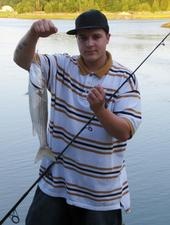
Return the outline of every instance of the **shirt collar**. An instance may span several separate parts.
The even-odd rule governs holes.
[[[111,54],[107,51],[106,50],[107,59],[104,65],[99,70],[95,71],[94,72],[95,75],[99,77],[102,77],[107,74],[109,70],[112,65],[112,58]],[[89,70],[85,64],[83,59],[82,56],[79,56],[78,61],[78,66],[81,74],[86,75],[91,73],[93,71],[89,71]]]

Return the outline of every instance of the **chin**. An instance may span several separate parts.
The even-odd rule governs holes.
[[[98,57],[96,55],[92,54],[88,54],[84,56],[84,60],[87,61],[94,61],[98,60]]]

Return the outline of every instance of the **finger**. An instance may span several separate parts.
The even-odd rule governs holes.
[[[88,96],[88,97],[92,103],[92,101],[95,101],[97,100],[97,98],[94,92],[90,92]]]
[[[101,95],[104,96],[105,94],[103,87],[102,88],[99,84],[97,87],[96,85],[96,88]]]
[[[96,88],[94,88],[91,90],[91,94],[93,94],[93,98],[95,98],[99,100],[102,100],[103,98],[103,96],[98,88],[94,87]]]
[[[50,30],[50,28],[48,24],[48,21],[43,19],[44,20],[41,20],[39,24],[39,28],[41,33],[49,32]]]
[[[91,91],[90,91],[87,97],[87,99],[90,105],[92,105],[96,103],[96,98],[95,94]]]
[[[35,28],[36,32],[43,35],[44,34],[45,34],[49,35],[57,32],[57,29],[51,21],[49,20],[41,19],[43,20],[40,20],[35,24]]]
[[[35,33],[38,34],[40,31],[39,27],[38,22],[36,22],[31,26],[31,30]]]
[[[54,27],[56,26],[52,23],[53,22],[49,20],[48,23],[49,26],[51,31],[54,33],[57,33],[58,31],[57,27]]]
[[[44,26],[42,21],[39,21],[35,22],[35,23],[33,27],[34,30],[37,34],[42,33],[45,31]]]
[[[44,20],[44,18],[41,22],[41,27],[43,32],[49,32],[50,30],[50,28],[48,20]]]
[[[46,32],[55,33],[53,32],[57,30],[56,29],[53,23],[49,20],[44,20],[44,24],[43,25]]]

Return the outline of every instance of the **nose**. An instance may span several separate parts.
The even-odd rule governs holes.
[[[92,38],[89,37],[86,42],[86,46],[93,46],[94,42]]]

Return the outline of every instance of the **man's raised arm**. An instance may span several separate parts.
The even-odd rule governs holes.
[[[36,45],[39,38],[40,37],[47,37],[57,32],[58,31],[57,29],[51,21],[49,20],[42,19],[34,22],[31,27],[21,40],[19,42],[15,50],[14,55],[14,59],[15,63],[24,69],[29,70],[29,68],[35,54]]]

